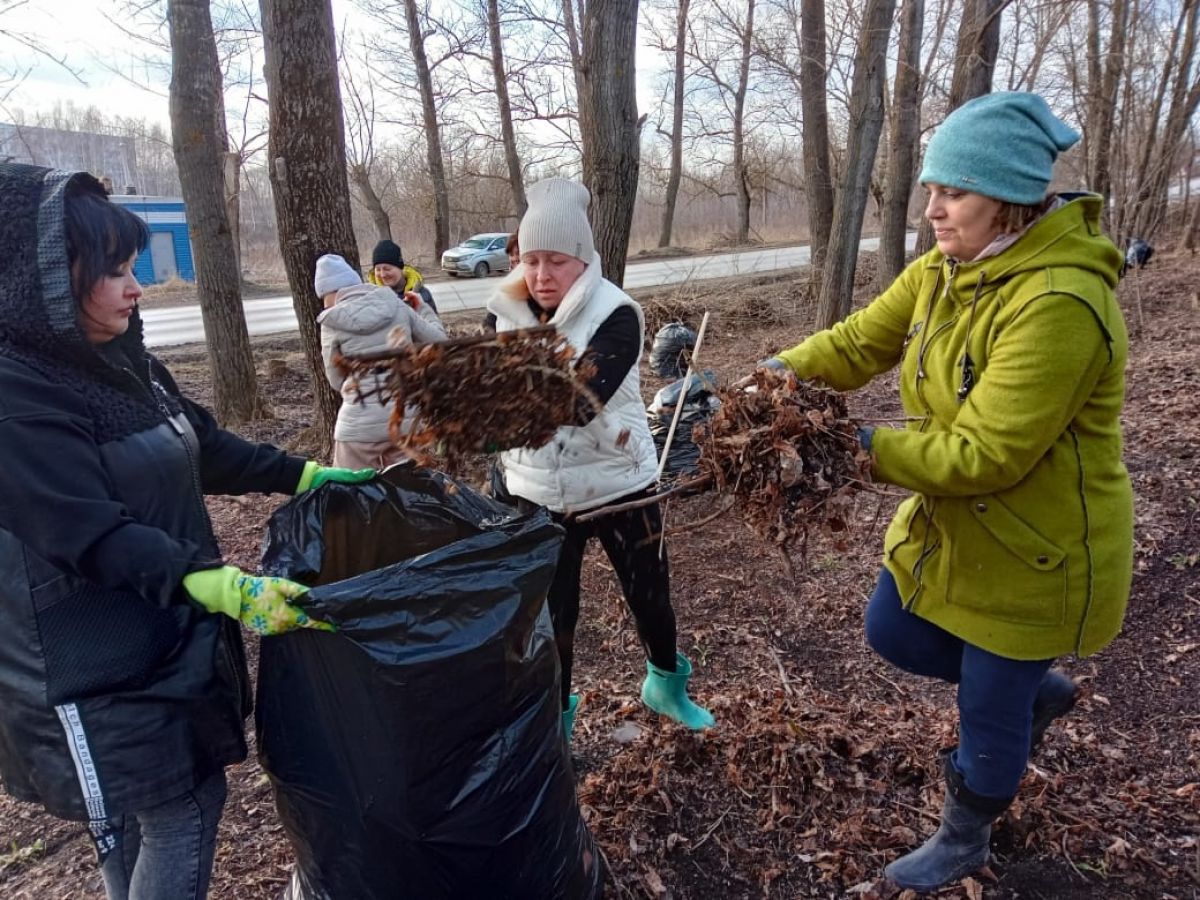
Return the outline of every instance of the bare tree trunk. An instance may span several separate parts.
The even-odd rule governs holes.
[[[369,169],[365,163],[351,163],[348,168],[349,179],[357,190],[362,201],[372,219],[377,240],[391,239],[391,228],[390,217],[383,205],[381,199],[371,183]]]
[[[904,269],[909,201],[911,196],[917,143],[920,129],[920,54],[924,13],[924,0],[904,0],[900,16],[901,20],[894,98],[891,111],[890,141],[881,222],[878,282],[881,289],[890,284]]]
[[[582,98],[584,94],[583,61],[582,44],[577,23],[580,17],[576,16],[575,0],[561,0],[564,28],[571,60],[572,70],[576,92],[577,111],[582,104]],[[585,140],[581,151],[585,155],[589,151]],[[587,164],[585,159],[584,163],[585,169]]]
[[[223,155],[223,183],[225,194],[225,206],[227,219],[232,237],[234,253],[234,266],[238,276],[239,286],[242,280],[241,257],[241,215],[240,210],[242,157],[238,151],[226,150]]]
[[[223,86],[207,0],[169,0],[167,12],[172,52],[172,73],[169,91],[173,148],[183,196],[188,211],[189,233],[193,246],[198,290],[214,393],[214,413],[223,425],[246,422],[263,412],[259,402],[256,373],[242,303],[236,252],[225,204],[223,126]]]
[[[1200,20],[1200,0],[1186,0],[1182,7],[1170,54],[1164,66],[1163,87],[1174,76],[1166,122],[1155,140],[1147,142],[1148,152],[1143,155],[1142,165],[1137,170],[1140,180],[1137,209],[1131,235],[1151,240],[1164,221],[1168,202],[1170,177],[1180,148],[1188,132],[1189,125],[1200,103],[1200,82],[1192,74],[1197,53],[1198,27]]]
[[[640,121],[637,113],[635,59],[638,0],[606,0],[586,5],[583,22],[579,109],[581,134],[584,146],[583,178],[592,195],[592,226],[604,276],[617,285],[622,285],[640,165],[639,142]]]
[[[1196,247],[1198,238],[1200,238],[1200,201],[1193,204],[1190,216],[1186,225],[1182,245],[1189,253],[1194,254]]]
[[[803,58],[801,68],[802,143],[806,186],[812,269],[815,276],[824,268],[833,220],[834,191],[831,170],[826,97],[826,78],[827,58],[824,0],[801,0],[801,38]]]
[[[450,246],[449,235],[449,194],[442,151],[441,139],[431,72],[425,51],[422,29],[416,0],[404,0],[407,30],[422,103],[423,129],[425,134],[428,168],[434,194],[435,205],[434,222],[435,256],[440,260],[442,254]]]
[[[747,15],[741,38],[739,76],[734,98],[733,123],[733,167],[738,205],[736,240],[738,244],[746,244],[749,238],[751,199],[750,179],[745,156],[745,108],[751,62],[755,0],[747,0]]]
[[[1118,85],[1124,68],[1125,42],[1128,25],[1128,4],[1123,0],[1111,0],[1112,19],[1108,47],[1102,54],[1099,37],[1100,27],[1098,0],[1088,0],[1088,68],[1089,88],[1087,126],[1084,131],[1089,188],[1107,199],[1111,192],[1111,157]],[[1104,217],[1108,217],[1107,204]]]
[[[682,172],[682,143],[685,85],[686,38],[690,0],[679,0],[676,22],[675,55],[672,118],[672,128],[670,137],[671,155],[663,216],[658,243],[659,248],[670,246],[675,212]]]
[[[965,0],[957,40],[955,62],[948,102],[947,115],[967,101],[991,92],[993,74],[998,50],[1002,11],[1012,0]],[[916,250],[918,255],[927,252],[935,244],[932,225],[926,219],[919,228]]]
[[[999,43],[1001,19],[1001,12],[1012,0],[968,0],[968,4],[964,10],[960,38],[949,97],[949,106],[951,111],[971,99],[989,93],[992,89],[992,76],[995,66]],[[969,42],[965,47],[961,39],[964,35]]]
[[[1145,94],[1149,88],[1138,66],[1127,60],[1121,78],[1113,129],[1111,173],[1112,189],[1107,211],[1107,229],[1110,236],[1119,246],[1123,244],[1136,210],[1138,179],[1135,158],[1138,152],[1139,135],[1147,128],[1145,120]],[[1127,38],[1127,46],[1137,45],[1136,27],[1144,15],[1143,0],[1129,0],[1130,7],[1128,21],[1135,34]]]
[[[330,443],[339,400],[325,378],[317,316],[324,307],[313,286],[316,258],[325,253],[339,253],[356,270],[360,261],[352,225],[334,31],[330,0],[261,0],[265,71],[269,100],[269,168],[281,250],[312,381],[316,407],[314,425],[317,441],[326,448]]]
[[[487,0],[487,19],[489,39],[491,46],[491,62],[506,160],[515,211],[518,219],[524,215],[527,205],[523,181],[523,173],[513,125],[511,104],[507,86],[506,69],[500,27],[498,0]]]
[[[828,328],[847,315],[851,307],[856,266],[864,212],[869,192],[871,175],[883,122],[883,99],[886,74],[886,53],[896,0],[868,0],[857,52],[849,106],[850,116],[845,173],[838,195],[818,302],[817,328]]]

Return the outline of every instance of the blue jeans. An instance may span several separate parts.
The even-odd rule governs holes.
[[[1028,761],[1033,702],[1039,686],[1054,660],[1023,661],[1001,657],[967,642],[904,609],[892,574],[883,569],[866,612],[866,637],[870,646],[884,658],[905,671],[957,684],[960,722],[959,746],[951,756],[951,762],[971,791],[988,799],[1010,799],[1015,795]]]
[[[206,779],[189,792],[152,808],[92,824],[92,835],[97,847],[102,875],[108,900],[202,900],[206,897],[213,863],[217,829],[226,797],[226,778],[223,770]]]

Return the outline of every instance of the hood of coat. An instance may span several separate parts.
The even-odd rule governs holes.
[[[524,327],[537,324],[536,316],[529,309],[529,291],[524,279],[525,266],[519,265],[501,280],[487,305],[488,311],[518,323]],[[583,272],[569,289],[550,320],[551,324],[559,324],[569,321],[585,306],[589,296],[602,279],[600,253],[593,253],[592,259]]]
[[[368,284],[348,286],[338,291],[336,304],[318,315],[318,323],[346,333],[359,334],[371,334],[392,323],[396,317],[398,304],[402,302],[392,289]]]
[[[1037,219],[1013,244],[994,256],[970,262],[959,262],[956,267],[956,282],[974,289],[981,276],[985,286],[1028,272],[1061,267],[1092,272],[1111,287],[1115,287],[1123,260],[1120,252],[1102,232],[1101,223],[1103,199],[1096,194],[1060,194],[1060,198],[1066,202]],[[939,267],[948,259],[935,249],[930,255],[927,266]]]
[[[104,189],[95,178],[84,172],[74,173],[15,163],[0,163],[0,344],[86,365],[102,363],[101,357],[89,343],[77,322],[77,308],[71,288],[64,215],[64,198],[68,191],[90,191],[105,197]],[[135,309],[126,332],[109,343],[133,360],[143,354],[142,323]]]

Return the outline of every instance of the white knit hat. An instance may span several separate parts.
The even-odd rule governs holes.
[[[527,192],[528,206],[519,226],[518,240],[521,253],[539,250],[557,252],[581,259],[586,263],[591,263],[594,253],[593,237],[588,219],[589,191],[581,183],[562,178],[551,178],[532,185]]]
[[[339,255],[331,254],[325,254],[317,259],[314,284],[317,295],[321,297],[345,287],[361,284],[362,280],[358,273]]]

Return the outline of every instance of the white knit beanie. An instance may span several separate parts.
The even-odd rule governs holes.
[[[362,283],[361,277],[341,256],[333,254],[325,254],[317,259],[314,284],[318,297],[322,297],[337,290]]]
[[[519,226],[518,239],[520,252],[543,251],[559,252],[591,263],[594,253],[593,237],[588,219],[589,191],[581,183],[562,178],[551,178],[534,184],[527,191],[528,206]]]

